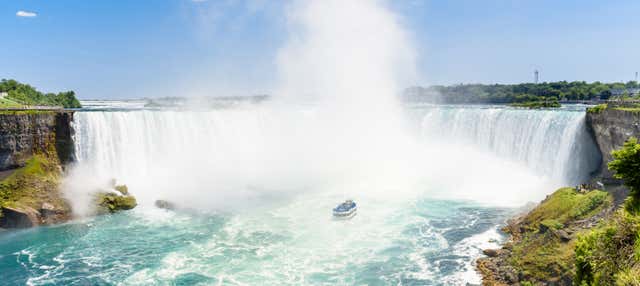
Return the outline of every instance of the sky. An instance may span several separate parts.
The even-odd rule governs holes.
[[[269,94],[274,91],[277,78],[276,55],[288,38],[287,13],[290,1],[248,0],[157,0],[122,1],[101,0],[0,0],[0,78],[10,78],[30,84],[45,92],[74,90],[81,99],[111,99],[174,96],[225,96]],[[540,70],[540,81],[578,80],[607,82],[633,80],[635,71],[640,71],[640,1],[552,0],[511,1],[503,0],[426,0],[382,1],[391,9],[410,36],[416,51],[417,85],[472,83],[509,83],[532,82],[534,69]]]

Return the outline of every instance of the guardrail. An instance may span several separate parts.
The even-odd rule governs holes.
[[[28,111],[32,110],[47,111],[59,111],[64,110],[64,106],[25,106],[21,107],[12,107],[0,108],[0,111]]]

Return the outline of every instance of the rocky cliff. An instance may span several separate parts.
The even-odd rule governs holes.
[[[597,144],[602,154],[602,162],[599,172],[599,176],[607,183],[619,183],[613,176],[611,172],[607,167],[607,163],[613,159],[611,155],[612,151],[620,148],[630,136],[640,137],[640,110],[623,106],[610,104],[610,106],[604,105],[589,109],[586,116],[587,124],[592,131]]]
[[[5,111],[0,113],[0,228],[20,228],[62,222],[70,218],[70,206],[63,198],[59,187],[64,165],[73,159],[73,148],[71,122],[73,118],[73,112],[61,111]]]
[[[53,151],[63,165],[72,160],[73,152],[73,144],[71,136],[72,133],[70,124],[73,119],[73,112],[59,111],[61,112],[47,111],[4,111],[0,113],[0,171],[15,169],[24,166],[27,160],[36,154],[49,153]]]

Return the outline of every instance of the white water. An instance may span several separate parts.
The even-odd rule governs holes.
[[[343,143],[339,137],[332,142],[322,139],[328,134],[316,108],[308,107],[275,111],[265,106],[255,106],[204,111],[126,111],[78,112],[75,119],[75,143],[78,166],[67,181],[70,194],[78,203],[77,210],[85,210],[87,201],[77,200],[113,177],[130,186],[143,203],[150,203],[157,199],[168,199],[200,209],[235,209],[272,200],[286,199],[307,192],[335,192],[350,196],[392,199],[404,199],[422,196],[468,199],[495,205],[516,205],[539,199],[557,187],[582,182],[597,165],[597,153],[584,125],[584,113],[573,111],[533,111],[504,108],[450,107],[431,107],[412,111],[418,118],[412,123],[419,128],[412,136],[403,137],[405,149],[390,154],[376,151],[387,151],[387,142],[375,142],[364,140]]]
[[[425,137],[480,147],[500,157],[521,163],[537,175],[549,177],[557,182],[569,185],[581,183],[586,181],[599,163],[599,156],[597,148],[586,129],[584,112],[578,107],[561,110],[541,110],[537,111],[507,108],[486,107],[474,108],[458,108],[449,106],[440,108],[430,108],[422,120],[422,132]]]
[[[370,148],[342,150],[316,144],[317,137],[328,133],[314,131],[313,127],[322,127],[317,107],[309,106],[275,110],[267,105],[200,111],[134,110],[76,112],[74,123],[77,164],[67,180],[67,193],[74,201],[74,211],[82,210],[82,200],[96,183],[113,178],[127,184],[142,204],[119,223],[101,222],[94,235],[107,240],[116,232],[139,228],[149,232],[148,237],[139,239],[137,247],[167,236],[175,228],[197,238],[197,242],[163,247],[162,256],[148,262],[146,257],[132,258],[132,267],[126,273],[104,272],[99,276],[133,285],[174,280],[193,273],[215,278],[219,283],[237,285],[384,284],[462,285],[481,282],[474,269],[474,262],[484,247],[496,247],[489,239],[500,239],[497,227],[507,215],[492,208],[479,207],[477,202],[487,205],[513,206],[541,199],[555,188],[587,175],[596,165],[590,165],[597,157],[589,153],[591,143],[583,123],[585,113],[570,110],[550,111],[517,110],[503,107],[458,107],[436,106],[406,110],[416,131],[406,138],[412,148],[398,153],[401,162],[387,156],[370,156]],[[155,199],[167,199],[181,206],[206,211],[225,210],[224,222],[211,226],[202,226],[208,215],[191,216],[182,211],[166,213],[151,206]],[[331,221],[329,210],[346,195],[353,197],[360,206],[358,215],[349,222]],[[535,145],[540,143],[557,144],[556,152],[547,152]],[[111,250],[102,248],[99,261],[112,261]],[[62,267],[59,271],[66,275],[73,270]],[[461,128],[472,121],[473,127]],[[456,201],[440,201],[439,197]],[[223,219],[214,214],[213,220]]]

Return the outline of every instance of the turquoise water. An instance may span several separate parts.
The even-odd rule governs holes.
[[[63,225],[0,233],[0,285],[436,285],[480,285],[474,262],[485,248],[495,248],[503,237],[497,229],[523,203],[540,200],[558,186],[569,185],[589,175],[598,160],[585,127],[583,108],[535,111],[494,106],[420,106],[411,109],[409,136],[397,142],[377,124],[367,125],[363,133],[355,127],[343,130],[356,132],[334,132],[343,122],[326,125],[328,119],[311,107],[282,110],[256,106],[194,111],[124,107],[119,104],[115,108],[76,112],[74,122],[77,164],[70,168],[63,186],[77,216],[89,213],[92,190],[102,188],[113,178],[127,185],[140,204],[136,209],[115,215],[79,219]],[[358,214],[349,221],[334,221],[330,210],[346,198],[354,198],[359,206]],[[156,199],[168,200],[182,208],[172,212],[153,207]]]
[[[324,205],[316,206],[312,202],[295,200],[264,209],[234,214],[211,214],[183,211],[177,212],[147,208],[61,225],[0,234],[0,271],[5,285],[231,285],[453,285],[480,283],[473,270],[472,260],[479,255],[481,248],[490,246],[489,240],[501,238],[495,228],[512,212],[507,209],[487,208],[468,203],[438,200],[419,199],[414,203],[400,203],[362,202],[359,214],[350,221],[333,221]],[[378,204],[375,213],[371,208],[373,204]]]

